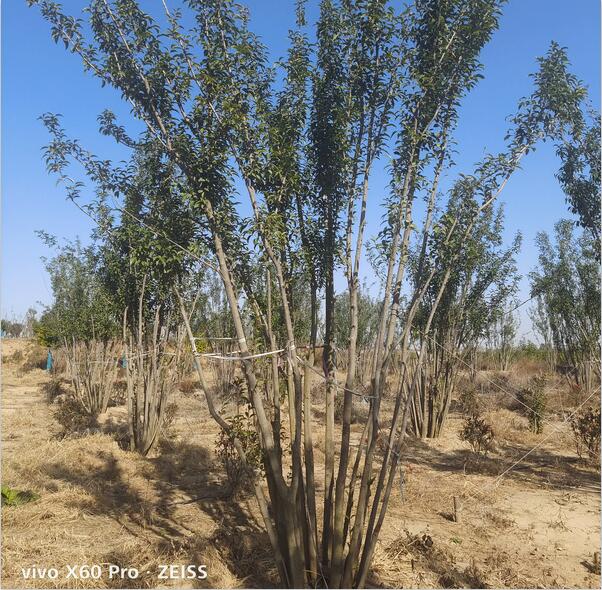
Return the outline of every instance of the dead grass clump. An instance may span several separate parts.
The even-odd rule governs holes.
[[[362,398],[352,400],[351,424],[362,423],[367,420],[369,411],[369,406]],[[335,400],[335,422],[342,423],[343,417],[343,395],[338,395]]]
[[[277,570],[274,566],[273,554],[266,534],[262,531],[252,530],[244,526],[236,526],[227,530],[223,528],[218,530],[209,543],[214,546],[221,559],[230,564],[235,574],[243,582],[251,577],[256,587],[268,588],[278,586]]]
[[[444,547],[437,546],[429,534],[414,535],[405,530],[406,538],[400,537],[386,548],[386,552],[391,559],[397,559],[404,554],[411,556],[412,566],[418,565],[435,574],[439,585],[444,588],[488,588],[483,572],[478,568],[473,559],[469,566],[464,569],[457,567],[453,554]]]
[[[10,355],[6,355],[6,362],[17,363],[21,363],[24,359],[24,355],[22,350],[18,349],[17,349]]]
[[[48,381],[42,384],[40,388],[46,399],[47,403],[51,404],[55,402],[58,397],[65,395],[66,391],[63,386],[63,383],[61,379],[55,377]]]
[[[71,436],[79,436],[89,433],[98,427],[97,416],[86,411],[78,400],[69,395],[60,400],[56,408],[53,412],[54,417],[60,425],[62,430],[59,436],[63,438]]]
[[[481,455],[472,454],[467,457],[463,469],[465,474],[470,475],[477,475],[498,476],[503,470],[505,463],[498,457],[492,457]]]
[[[196,380],[192,379],[183,379],[179,381],[178,387],[179,391],[184,394],[192,394],[198,389],[198,385]]]
[[[127,382],[123,379],[117,379],[113,385],[113,390],[110,396],[108,407],[114,407],[118,406],[125,405],[126,401],[127,389]]]
[[[23,372],[29,372],[38,369],[46,370],[48,351],[36,343],[30,343],[25,351],[24,357],[24,361],[21,367]]]
[[[325,381],[321,380],[311,388],[311,397],[313,401],[317,402],[325,400],[326,396],[326,386]]]
[[[65,374],[67,371],[67,362],[66,351],[62,348],[58,350],[53,352],[53,365],[52,372],[57,375]]]
[[[174,401],[168,403],[164,411],[163,418],[163,425],[162,423],[163,432],[169,434],[171,429],[173,428],[178,410],[178,404]]]
[[[123,450],[129,451],[130,436],[128,428],[127,413],[123,407],[114,410],[111,408],[104,414],[99,415],[97,419],[100,431],[105,434],[109,435],[118,445]]]
[[[477,391],[474,387],[470,386],[464,389],[458,398],[458,405],[461,413],[466,416],[475,415],[480,413],[481,407],[479,397]]]
[[[506,529],[510,528],[516,524],[515,520],[511,518],[507,518],[502,514],[490,511],[486,512],[486,517],[498,528],[502,529]]]

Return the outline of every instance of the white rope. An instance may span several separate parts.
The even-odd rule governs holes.
[[[209,360],[238,361],[250,360],[253,359],[279,354],[285,351],[287,349],[277,349],[279,350],[270,351],[253,355],[241,356],[240,351],[231,355],[222,355],[215,353],[196,353],[195,356],[205,358]]]
[[[369,399],[373,399],[376,397],[373,395],[368,395],[364,393],[360,393],[340,385],[334,378],[332,381],[335,387],[340,390],[347,391],[356,396],[364,398],[365,400]],[[325,381],[327,382],[329,381],[327,377],[318,371],[309,363],[297,355],[295,355],[300,362],[311,370]]]

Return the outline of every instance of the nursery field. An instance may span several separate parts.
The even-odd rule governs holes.
[[[124,405],[112,405],[92,429],[64,437],[54,415],[59,404],[48,400],[45,386],[51,378],[40,366],[46,352],[29,339],[4,340],[2,350],[2,483],[10,488],[35,492],[37,500],[2,508],[2,584],[3,588],[92,587],[154,588],[159,587],[271,587],[279,585],[272,552],[253,493],[244,488],[233,494],[223,465],[215,451],[220,427],[211,419],[204,399],[194,387],[194,375],[180,383],[159,446],[146,456],[121,448],[127,413]],[[480,370],[475,378],[485,415],[495,432],[493,449],[485,456],[477,456],[459,436],[463,417],[455,398],[441,436],[432,440],[408,437],[403,464],[403,483],[398,473],[385,523],[380,534],[367,585],[371,587],[429,587],[597,588],[601,585],[593,555],[600,550],[600,467],[577,457],[568,417],[581,399],[558,374],[548,380],[549,413],[541,435],[529,431],[527,419],[516,406],[513,394],[541,368],[535,363],[518,361],[506,372]],[[23,571],[31,567],[65,569],[75,564],[139,568],[138,579],[64,579],[24,579]],[[163,580],[158,576],[162,564],[206,565],[205,580]],[[319,492],[323,486],[324,446],[319,437],[315,442],[316,485]],[[317,402],[313,417],[316,435],[321,435],[320,396],[325,395],[317,380],[312,389]],[[361,423],[351,424],[351,444],[360,437]],[[384,401],[383,420],[391,419],[392,402]],[[456,398],[468,381],[468,375],[461,375]],[[61,385],[67,393],[70,386],[65,375]],[[224,407],[235,402],[224,398]]]

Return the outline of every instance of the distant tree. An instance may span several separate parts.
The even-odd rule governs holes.
[[[501,307],[492,314],[492,320],[486,331],[486,336],[490,350],[497,362],[499,370],[504,371],[508,370],[513,354],[515,346],[515,341],[519,324],[518,320],[512,312]]]
[[[8,336],[13,338],[18,337],[22,334],[24,327],[24,323],[12,320],[2,319],[0,325],[0,329]]]
[[[556,361],[557,357],[554,345],[553,337],[546,310],[544,298],[540,297],[535,297],[534,302],[528,312],[533,328],[535,334],[539,337],[540,341],[541,349],[544,354],[545,360],[549,371],[552,372],[556,369]]]
[[[517,235],[509,248],[502,243],[503,213],[502,207],[486,211],[472,231],[470,237],[454,244],[443,232],[433,235],[431,248],[438,255],[420,264],[419,251],[413,258],[413,270],[416,281],[422,273],[433,273],[433,279],[420,307],[415,326],[417,342],[426,355],[415,395],[412,402],[412,428],[416,434],[425,437],[439,436],[447,415],[459,371],[468,364],[467,360],[478,344],[491,330],[515,296],[519,277],[516,268],[515,257],[520,248],[521,236]],[[443,219],[461,226],[470,219],[470,197],[463,182],[459,182],[453,189]],[[444,260],[452,256],[456,252],[456,264],[450,269]],[[431,324],[430,334],[424,329]]]
[[[119,331],[118,315],[112,298],[104,286],[100,276],[99,268],[100,262],[97,248],[92,245],[84,247],[78,239],[60,246],[56,239],[42,232],[38,233],[48,246],[53,247],[57,252],[54,256],[44,259],[46,269],[49,274],[54,301],[43,312],[35,327],[35,331],[46,344],[60,344],[74,340],[88,342],[95,339],[105,341],[115,336]]]
[[[590,391],[600,376],[600,351],[599,336],[601,316],[600,307],[600,269],[596,254],[597,244],[588,232],[575,236],[573,223],[563,219],[555,225],[553,242],[546,232],[538,233],[539,263],[538,268],[530,274],[532,293],[538,298],[538,304],[545,313],[552,341],[563,369],[577,384]]]
[[[357,334],[357,349],[364,349],[374,343],[378,327],[378,320],[380,312],[380,303],[369,295],[368,288],[364,286],[358,289],[357,300],[357,315],[358,319]],[[334,316],[335,328],[335,342],[337,347],[343,350],[347,349],[351,332],[349,307],[350,303],[349,293],[346,291],[336,297]]]

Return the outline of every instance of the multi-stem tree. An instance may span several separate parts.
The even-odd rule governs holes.
[[[502,239],[503,212],[490,207],[475,224],[470,236],[460,245],[442,233],[435,233],[429,248],[437,254],[422,265],[420,271],[434,274],[420,306],[414,326],[417,347],[425,350],[426,357],[418,378],[416,393],[412,401],[412,431],[420,437],[438,437],[447,415],[459,372],[468,366],[468,359],[516,291],[518,280],[514,258],[520,247],[521,237],[517,235],[511,248],[504,248]],[[453,188],[444,216],[455,221],[458,227],[471,222],[470,204],[466,207],[465,183],[461,180]],[[456,252],[460,252],[452,270],[448,273],[446,262]],[[431,334],[423,332],[430,317]],[[445,277],[447,284],[440,294],[441,282]],[[431,312],[436,301],[439,305],[431,318]],[[414,275],[419,270],[415,266]]]
[[[265,483],[255,474],[254,487],[282,584],[293,587],[322,585],[330,587],[365,586],[400,460],[410,408],[424,359],[424,347],[411,367],[408,362],[418,310],[436,275],[438,288],[421,332],[430,335],[434,316],[467,242],[522,160],[541,138],[557,136],[571,126],[584,93],[577,80],[568,74],[563,51],[555,45],[541,61],[532,95],[520,103],[503,154],[486,158],[472,175],[463,177],[465,213],[461,225],[449,216],[438,217],[439,175],[450,162],[450,146],[461,99],[480,78],[479,52],[498,25],[501,0],[417,0],[397,15],[386,0],[321,0],[315,46],[309,44],[302,1],[297,3],[297,30],[291,33],[291,47],[279,78],[268,64],[267,50],[249,29],[247,11],[230,0],[188,0],[186,18],[167,1],[154,5],[162,14],[147,15],[136,0],[93,0],[88,7],[88,27],[49,0],[31,0],[51,24],[53,37],[82,58],[85,69],[118,90],[182,183],[181,204],[197,231],[185,248],[206,247],[221,279],[229,309],[241,367],[263,454]],[[382,264],[384,279],[369,392],[370,412],[353,449],[351,416],[358,336],[358,302],[371,176],[386,149],[391,160],[391,188],[375,249]],[[309,359],[302,356],[300,339],[308,333],[298,327],[309,300],[309,344],[315,344],[319,310],[324,308],[325,470],[321,503],[316,483]],[[348,281],[350,333],[345,374],[339,380],[333,359],[335,296],[334,281],[340,269]],[[201,364],[195,364],[211,412],[245,462],[245,451],[230,422],[218,411]],[[393,420],[381,423],[381,404],[393,356],[401,360],[403,371],[393,395]],[[272,387],[259,386],[266,364],[251,357],[269,346],[271,355]],[[430,263],[438,258],[431,238],[436,231],[453,247],[439,267]],[[173,291],[195,350],[185,299],[177,288]],[[418,244],[416,281],[409,275],[409,254],[414,237]],[[335,396],[344,396],[340,434],[334,427]],[[121,142],[129,142],[123,129],[112,121],[106,130]],[[237,184],[248,199],[248,208],[238,206]],[[421,220],[416,202],[425,197],[428,211]],[[280,376],[276,354],[282,354],[287,376]],[[384,456],[376,451],[384,440]]]
[[[564,220],[556,223],[554,241],[544,232],[537,235],[537,244],[540,252],[538,269],[531,273],[532,291],[545,314],[553,345],[563,370],[577,384],[589,392],[600,379],[600,345],[598,339],[600,320],[600,272],[596,253],[598,245],[585,231],[579,237],[574,236],[573,222]]]

